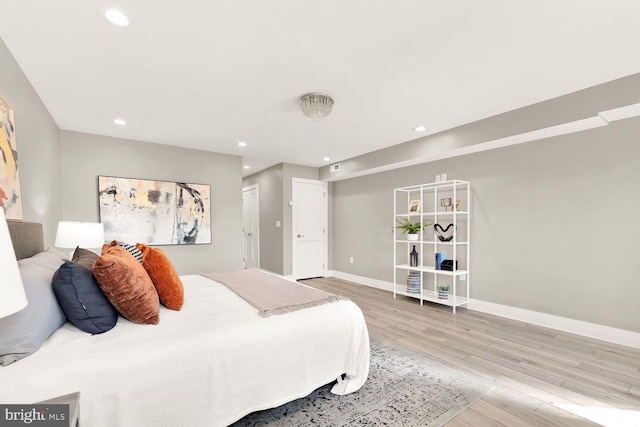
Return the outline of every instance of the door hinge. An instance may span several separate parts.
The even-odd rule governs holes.
[[[323,234],[327,233],[326,232],[326,231],[323,227]]]

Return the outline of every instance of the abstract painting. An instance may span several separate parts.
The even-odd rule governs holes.
[[[23,218],[21,199],[18,162],[18,156],[15,133],[14,112],[4,100],[0,97],[0,206],[5,209],[7,219],[15,219],[22,220]]]
[[[211,217],[210,186],[205,184],[197,184],[103,176],[98,176],[98,189],[100,212],[100,219],[104,226],[106,241],[116,240],[128,243],[143,243],[151,245],[176,245],[211,244]]]

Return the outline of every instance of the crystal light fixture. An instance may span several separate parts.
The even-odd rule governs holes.
[[[317,122],[330,114],[334,103],[333,99],[328,95],[320,93],[309,93],[302,96],[299,101],[301,106],[302,112],[308,117]]]

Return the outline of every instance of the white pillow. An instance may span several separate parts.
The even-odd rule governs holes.
[[[57,300],[52,288],[52,276],[64,262],[66,258],[56,251],[49,250],[19,261],[18,264],[28,303],[27,307],[20,311],[0,320],[0,366],[6,366],[29,355],[38,350],[46,339],[66,322],[66,318]]]

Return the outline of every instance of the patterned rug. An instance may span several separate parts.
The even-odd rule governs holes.
[[[330,394],[331,384],[321,387],[308,396],[273,409],[252,413],[235,423],[233,427],[250,426],[374,426],[410,426],[433,427],[442,425],[481,398],[491,387],[452,369],[376,337],[371,337],[371,365],[368,379],[360,391],[344,396]]]

